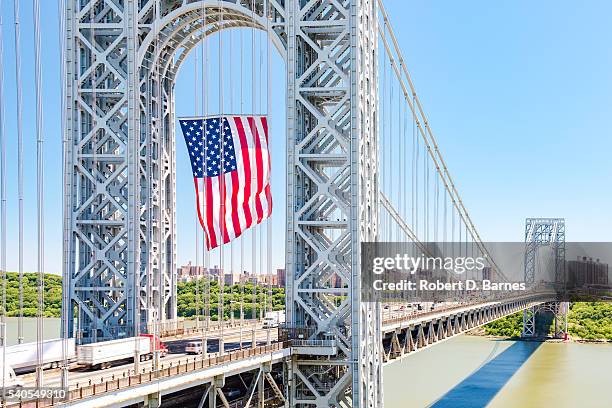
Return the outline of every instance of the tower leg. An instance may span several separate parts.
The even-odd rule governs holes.
[[[525,309],[523,312],[523,330],[520,336],[525,338],[534,337],[536,333],[536,326],[535,326],[537,310],[536,306]]]

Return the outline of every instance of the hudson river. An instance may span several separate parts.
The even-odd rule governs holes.
[[[487,407],[491,408],[544,407],[566,408],[577,407],[583,408],[612,407],[612,344],[544,343],[496,340],[473,336],[459,336],[383,367],[385,408],[427,407],[442,408],[468,408]]]

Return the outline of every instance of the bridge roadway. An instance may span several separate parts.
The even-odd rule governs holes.
[[[69,378],[69,388],[77,389],[84,385],[100,384],[120,378],[126,378],[135,374],[133,361],[128,362],[122,361],[107,369],[101,370],[86,369],[71,363]],[[243,347],[251,348],[254,333],[257,345],[267,344],[269,332],[271,342],[276,342],[277,336],[277,330],[263,329],[261,325],[246,324],[242,327],[236,327],[224,328],[224,347],[225,351],[235,350],[240,348],[241,335]],[[180,365],[197,360],[201,360],[201,356],[185,354],[184,350],[187,342],[202,339],[202,334],[197,331],[189,331],[189,333],[164,337],[163,340],[169,350],[169,354],[160,360],[160,370],[172,366]],[[211,357],[218,356],[218,343],[220,332],[219,327],[215,328],[206,333],[208,345],[208,352]],[[55,387],[60,386],[60,369],[45,370],[44,377],[44,386]],[[18,376],[24,382],[26,387],[35,386],[35,373],[27,373]],[[139,363],[139,373],[147,373],[153,371],[153,361],[148,360]]]
[[[268,330],[258,328],[256,332],[258,345],[229,351],[221,356],[215,351],[215,341],[209,343],[210,358],[204,360],[199,356],[188,356],[176,350],[163,360],[158,371],[154,371],[151,361],[140,363],[140,372],[134,373],[132,363],[115,367],[101,372],[81,372],[76,369],[70,373],[70,389],[67,401],[44,401],[37,406],[66,406],[82,408],[117,407],[143,403],[150,407],[156,407],[161,397],[191,388],[211,384],[221,377],[226,378],[255,370],[270,371],[272,365],[286,361],[292,352],[289,342],[276,342],[276,337],[271,337],[271,344],[267,344]],[[398,359],[505,316],[535,305],[552,300],[552,294],[531,293],[486,302],[478,301],[448,304],[433,310],[405,312],[385,312],[383,323],[383,356],[385,365]],[[229,349],[236,347],[240,334],[226,329],[224,340]],[[164,337],[171,350],[177,343],[200,337],[191,335],[174,335],[174,339]],[[52,376],[45,375],[45,385],[59,385],[59,371],[55,370]],[[223,397],[224,405],[228,407],[234,405]],[[244,394],[237,399],[245,399]]]

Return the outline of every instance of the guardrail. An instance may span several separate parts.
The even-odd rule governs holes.
[[[212,322],[207,325],[204,321],[200,327],[180,327],[164,329],[159,332],[159,335],[162,340],[169,337],[183,336],[187,336],[195,334],[200,334],[204,332],[217,331],[223,327],[224,329],[239,328],[241,327],[246,328],[250,328],[257,327],[261,321],[256,319],[254,320],[248,320],[241,323],[238,321],[233,323],[231,322],[226,322],[222,325],[217,322],[213,323]],[[152,328],[150,333],[155,333],[155,328]]]
[[[160,379],[231,362],[245,359],[250,357],[278,351],[290,346],[285,342],[278,342],[270,345],[247,348],[229,352],[221,356],[217,356],[206,359],[195,359],[192,361],[181,364],[179,359],[178,365],[169,365],[158,370],[135,374],[129,376],[106,381],[96,384],[81,386],[77,384],[77,388],[68,391],[66,398],[62,399],[32,400],[15,402],[8,405],[8,407],[19,407],[24,408],[35,407],[39,408],[56,406],[65,403],[90,398],[98,395],[131,387],[137,385],[149,383]]]
[[[315,339],[311,340],[293,339],[290,344],[295,347],[336,347],[336,340],[323,340]]]

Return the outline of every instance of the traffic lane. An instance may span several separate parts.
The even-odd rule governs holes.
[[[107,381],[129,376],[135,374],[133,361],[128,360],[111,366],[110,368],[102,370],[95,370],[88,368],[74,365],[69,371],[69,385],[71,388],[77,385],[100,383]],[[182,364],[202,358],[200,356],[184,354],[184,346],[177,345],[174,352],[159,360],[160,367],[167,367],[170,363],[174,364]],[[44,371],[44,382],[45,386],[59,386],[61,381],[61,370],[57,369]],[[226,339],[224,347],[225,351],[232,351],[240,348],[240,341],[229,341],[231,337]],[[209,353],[217,353],[219,350],[218,339],[209,339],[207,348]],[[148,372],[152,370],[153,364],[153,360],[148,360],[139,363],[139,372]],[[35,374],[20,376],[27,386],[35,386]],[[258,332],[257,345],[265,345],[267,341],[265,331]],[[247,348],[251,346],[250,342],[243,341],[243,348]],[[276,341],[272,337],[271,341]]]

